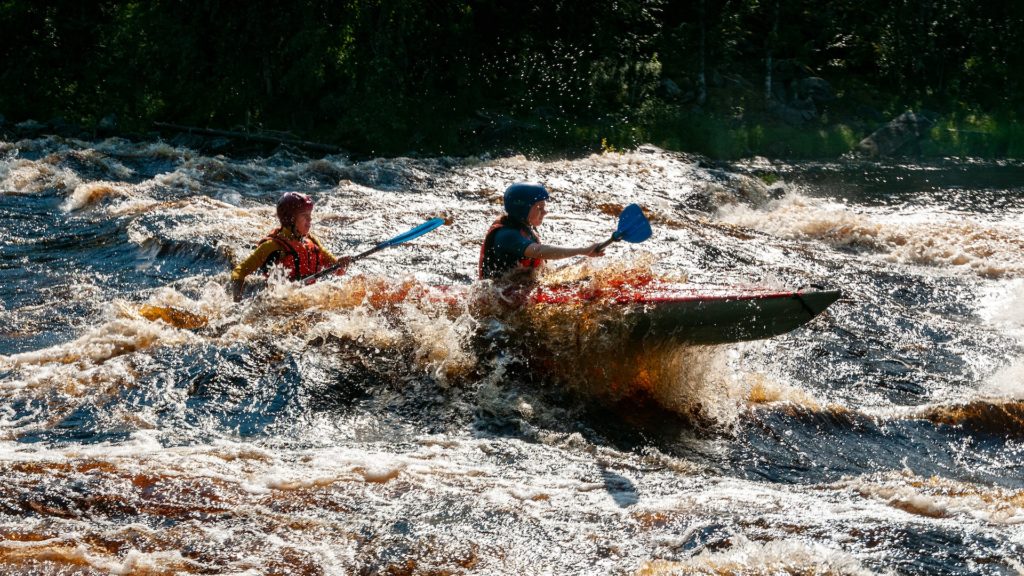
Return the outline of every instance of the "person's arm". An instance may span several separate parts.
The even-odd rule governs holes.
[[[584,247],[562,247],[537,243],[532,243],[524,250],[524,256],[528,258],[536,258],[548,260],[557,260],[577,256],[586,256],[590,257],[603,256],[603,250],[599,249],[601,243],[597,243]]]
[[[320,249],[324,259],[324,264],[321,268],[326,268],[332,265],[338,264],[339,268],[333,273],[336,275],[344,275],[351,260],[351,257],[347,256],[339,258],[335,257],[330,251],[325,248],[318,238],[310,234],[309,237]]]
[[[270,256],[279,249],[278,244],[272,240],[269,240],[260,244],[254,252],[232,270],[231,277],[231,290],[233,299],[237,302],[241,300],[244,287],[245,278],[254,271],[263,266]]]

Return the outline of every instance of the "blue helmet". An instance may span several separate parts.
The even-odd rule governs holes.
[[[520,183],[511,184],[506,190],[504,194],[504,207],[507,214],[513,219],[525,222],[529,213],[531,207],[537,202],[543,200],[547,200],[549,196],[548,192],[544,186],[536,183]]]

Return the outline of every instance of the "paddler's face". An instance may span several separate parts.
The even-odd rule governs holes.
[[[304,236],[308,234],[310,230],[312,221],[312,210],[301,212],[295,215],[293,228],[295,233],[300,236]]]
[[[539,226],[547,213],[546,206],[546,201],[542,200],[533,204],[527,216],[527,223],[534,227]]]

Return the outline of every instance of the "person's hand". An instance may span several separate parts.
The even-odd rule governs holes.
[[[602,247],[602,243],[594,243],[586,248],[585,255],[589,257],[597,257],[604,256],[604,248]]]
[[[345,256],[338,259],[335,264],[335,265],[339,266],[335,272],[335,275],[343,275],[346,273],[347,269],[350,264],[352,259],[348,256]]]
[[[242,299],[244,288],[244,280],[239,280],[237,281],[233,281],[230,286],[231,294],[234,302],[238,302]]]

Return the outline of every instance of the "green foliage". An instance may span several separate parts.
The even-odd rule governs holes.
[[[922,149],[927,154],[1021,156],[1024,91],[1018,71],[1024,69],[1024,4],[950,0],[939,3],[904,0],[745,0],[678,2],[663,0],[430,0],[298,0],[289,3],[162,0],[0,0],[0,112],[11,120],[60,117],[89,126],[113,112],[124,129],[146,131],[154,120],[229,129],[290,131],[297,137],[335,142],[355,150],[377,154],[466,153],[487,149],[547,152],[622,149],[644,142],[726,158],[755,154],[804,158],[834,156],[848,150],[885,120],[909,108],[936,110],[945,119]],[[818,104],[815,117],[797,126],[784,123],[766,99],[792,98],[797,78],[820,75],[835,89],[836,99]],[[768,56],[773,63],[771,91],[766,90]],[[678,93],[666,93],[669,78],[679,86]]]
[[[956,114],[951,114],[942,122],[933,127],[930,139],[926,141],[924,153],[933,156],[980,157],[986,158],[1001,157],[1024,158],[1024,127],[1011,115],[991,115],[966,112]]]
[[[734,159],[756,155],[797,159],[834,158],[852,150],[861,139],[851,127],[840,123],[823,126],[797,127],[790,126],[766,114],[736,115],[726,119],[720,114],[661,105],[649,108],[641,118],[638,139],[666,148],[691,151],[717,158]]]

